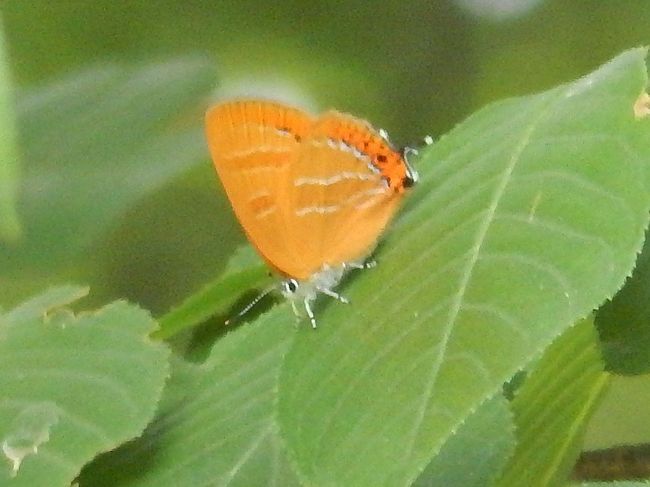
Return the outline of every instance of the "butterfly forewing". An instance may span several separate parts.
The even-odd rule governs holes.
[[[279,271],[289,275],[286,268],[291,266],[294,257],[288,253],[291,243],[287,238],[286,225],[287,187],[290,169],[298,157],[300,142],[310,128],[312,121],[309,116],[297,110],[268,102],[243,101],[218,105],[207,113],[206,120],[207,137],[215,167],[233,208],[249,239],[268,263]]]

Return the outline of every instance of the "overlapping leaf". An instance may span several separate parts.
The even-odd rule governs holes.
[[[167,389],[157,418],[140,439],[98,460],[85,471],[81,478],[81,486],[160,486],[164,485],[275,486],[290,487],[299,483],[286,458],[278,433],[274,410],[279,369],[283,357],[293,338],[294,333],[286,306],[264,315],[254,323],[237,329],[216,343],[208,360],[199,367],[180,362],[174,367],[172,380]]]
[[[496,487],[501,487],[526,485],[531,486],[555,486],[565,483],[579,454],[583,435],[592,412],[609,380],[609,375],[605,373],[596,332],[591,319],[586,319],[568,330],[551,345],[518,391],[512,405],[516,424],[517,447]]]
[[[626,52],[585,78],[542,94],[499,103],[482,110],[444,137],[420,160],[422,182],[407,204],[406,213],[378,255],[380,265],[345,290],[354,303],[351,307],[333,306],[318,310],[321,327],[316,333],[300,332],[284,363],[280,381],[279,416],[282,432],[302,475],[315,485],[409,485],[459,424],[481,403],[568,327],[615,293],[633,266],[636,253],[640,250],[648,217],[648,149],[640,150],[641,139],[648,141],[649,123],[634,117],[633,104],[647,84],[644,48]]]
[[[251,248],[247,246],[237,251],[222,274],[199,291],[160,318],[160,329],[153,335],[157,338],[166,339],[183,330],[199,324],[212,316],[226,312],[235,302],[239,296],[238,292],[244,289],[252,289],[258,286],[268,283],[268,270]]]

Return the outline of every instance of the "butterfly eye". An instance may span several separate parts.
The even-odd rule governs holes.
[[[293,279],[288,279],[282,283],[282,286],[284,293],[288,294],[292,294],[296,292],[297,290],[299,285],[297,280]]]

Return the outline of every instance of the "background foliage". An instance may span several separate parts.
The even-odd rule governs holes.
[[[387,129],[398,143],[409,143],[428,133],[440,137],[489,101],[547,90],[590,72],[627,48],[650,43],[650,14],[644,1],[595,2],[466,0],[430,2],[321,2],[131,1],[128,6],[107,0],[3,0],[0,63],[0,305],[8,310],[52,285],[73,281],[91,286],[82,307],[123,322],[140,340],[153,325],[145,313],[124,304],[100,308],[114,299],[126,299],[162,318],[159,336],[166,337],[216,316],[191,332],[176,334],[170,343],[191,362],[172,361],[173,378],[161,398],[162,419],[147,427],[143,440],[102,458],[83,473],[92,484],[125,455],[153,467],[139,479],[127,468],[121,471],[123,485],[156,483],[170,473],[165,459],[180,459],[186,432],[203,433],[190,418],[202,415],[213,427],[204,454],[213,459],[210,448],[227,449],[233,456],[222,461],[222,483],[248,485],[273,466],[278,486],[300,481],[290,466],[298,465],[302,480],[337,483],[318,469],[342,459],[321,452],[322,465],[310,465],[314,449],[345,443],[346,420],[334,426],[317,423],[324,413],[315,407],[294,418],[316,385],[333,398],[343,385],[327,379],[327,361],[352,370],[396,338],[384,309],[382,330],[370,337],[358,319],[334,329],[349,314],[364,316],[364,297],[372,296],[379,278],[423,305],[423,310],[395,302],[394,313],[426,313],[432,293],[444,296],[445,289],[411,287],[412,277],[398,275],[405,256],[425,252],[407,237],[425,220],[431,233],[451,228],[436,220],[460,186],[442,184],[477,153],[513,154],[518,146],[497,132],[481,140],[485,128],[519,115],[524,128],[564,87],[540,97],[494,107],[459,127],[422,159],[425,185],[408,200],[403,215],[380,252],[386,263],[349,286],[354,309],[319,305],[324,327],[317,336],[299,334],[288,324],[286,306],[267,315],[246,331],[211,343],[224,332],[220,322],[248,298],[240,292],[267,283],[264,268],[244,251],[226,265],[244,239],[214,176],[202,137],[201,116],[210,99],[250,93],[279,97],[316,110],[332,106],[358,114]],[[424,431],[422,451],[432,453],[453,430],[457,432],[427,468],[426,454],[396,478],[412,480],[414,470],[422,471],[416,485],[435,485],[446,482],[511,484],[528,452],[514,446],[525,437],[534,449],[554,443],[521,426],[522,417],[539,414],[522,397],[536,394],[538,381],[558,392],[578,383],[579,390],[546,405],[570,412],[557,430],[576,429],[563,448],[576,454],[582,444],[583,419],[596,409],[583,441],[586,449],[650,441],[650,419],[645,405],[650,388],[648,373],[647,255],[644,251],[637,271],[622,293],[595,316],[602,342],[596,348],[590,320],[555,344],[549,353],[562,354],[562,346],[585,351],[575,358],[575,374],[562,377],[544,360],[528,367],[531,378],[510,411],[500,394],[489,396],[535,354],[532,346],[508,364],[490,364],[482,396],[452,397],[449,407],[464,414],[439,421],[439,431]],[[631,227],[609,198],[573,182],[566,196],[575,218],[560,216],[554,208],[540,208],[577,232],[593,226],[621,237],[621,253],[611,259],[613,271],[595,269],[607,251],[594,244],[586,254],[580,246],[570,258],[577,298],[564,311],[540,306],[535,315],[550,324],[532,340],[540,351],[571,323],[617,291],[638,250],[648,197],[630,181],[647,182],[646,176],[593,172],[585,176],[636,209]],[[568,153],[580,157],[586,140],[615,128],[641,161],[650,153],[642,132],[629,131],[619,115],[643,82],[634,69],[603,91],[602,105],[589,96],[564,109],[580,122],[542,127],[544,137],[573,134],[556,152],[544,148],[562,166]],[[78,468],[96,454],[138,435],[149,421],[161,388],[152,375],[150,401],[114,436],[69,453]],[[587,153],[621,168],[626,160],[619,147],[591,142]],[[258,428],[249,431],[245,422],[218,423],[218,418],[246,402]],[[539,479],[550,479],[571,469],[548,452],[549,461],[536,466]],[[36,412],[50,428],[70,428],[58,409],[51,415],[49,399]],[[6,335],[0,330],[0,346],[33,348],[29,336]],[[436,338],[414,322],[413,354]],[[491,453],[472,460],[473,469],[444,469],[461,461],[471,448]],[[259,442],[245,469],[227,474],[246,455],[247,434]],[[319,352],[322,362],[307,377],[290,374]],[[536,193],[533,183],[525,192],[508,195],[512,211]],[[203,462],[188,457],[174,474],[192,476]],[[608,218],[576,227],[601,202]],[[486,346],[464,335],[462,322],[456,329],[464,350]],[[94,320],[64,313],[55,322],[81,326]],[[517,278],[514,269],[506,281],[488,281],[497,295]],[[493,166],[486,162],[485,172],[462,181],[477,188]],[[348,356],[345,344],[362,342],[366,354]],[[269,416],[278,386],[282,392],[278,418]],[[374,397],[385,386],[377,381],[358,393]],[[285,459],[278,436],[283,430],[293,454]],[[351,471],[356,482],[369,481],[375,471]],[[86,340],[60,336],[62,350]],[[389,360],[376,376],[395,378]],[[141,353],[164,354],[151,343],[143,343]],[[69,299],[54,298],[55,309],[79,297],[72,291]],[[332,443],[308,444],[317,432]],[[449,382],[472,384],[470,377],[449,377]],[[5,358],[1,370],[20,370]],[[189,297],[183,309],[163,314]],[[31,313],[31,326],[36,326],[42,315]],[[504,132],[511,136],[519,126],[515,123]],[[210,443],[210,438],[224,438],[223,445]],[[8,313],[0,327],[14,322]],[[458,164],[435,166],[442,159]],[[607,282],[597,287],[596,273]],[[326,354],[319,347],[335,344]]]

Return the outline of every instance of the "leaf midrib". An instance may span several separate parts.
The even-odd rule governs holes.
[[[404,458],[411,458],[418,435],[431,401],[434,389],[438,379],[440,370],[444,361],[451,336],[463,303],[464,298],[489,229],[496,215],[496,211],[510,181],[522,154],[528,145],[533,134],[542,120],[548,116],[555,107],[559,96],[550,99],[544,108],[540,110],[537,116],[530,124],[523,133],[520,141],[515,148],[498,185],[491,199],[482,224],[479,226],[473,247],[462,273],[458,292],[452,303],[447,321],[442,330],[441,341],[439,347],[440,353],[432,365],[428,380],[422,395],[423,400],[417,412],[415,421],[410,435],[411,439],[405,450]]]

